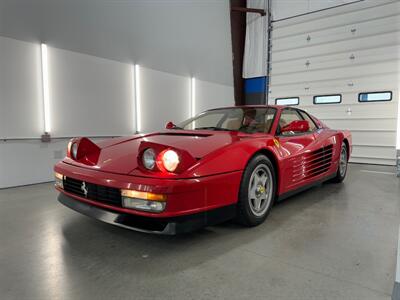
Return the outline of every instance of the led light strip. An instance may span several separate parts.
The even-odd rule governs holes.
[[[45,133],[50,133],[51,129],[50,114],[50,106],[49,85],[49,77],[48,58],[48,54],[47,45],[45,44],[41,44],[41,52],[42,74],[42,79],[43,97],[43,101],[44,123],[44,129]]]
[[[136,88],[135,69],[135,65],[131,65],[131,77],[132,95],[132,119],[133,117],[132,124],[132,129],[135,131],[137,131],[137,119],[136,94]]]
[[[136,121],[136,131],[140,133],[141,131],[141,100],[140,79],[140,67],[137,63],[133,68],[133,75],[134,95],[135,101]]]
[[[196,113],[195,104],[196,106],[196,81],[194,77],[192,77],[191,80],[191,117],[194,117]]]

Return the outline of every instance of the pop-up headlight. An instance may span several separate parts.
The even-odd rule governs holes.
[[[156,156],[154,151],[152,148],[148,148],[143,152],[142,161],[146,169],[150,170],[154,169],[154,168],[156,161]]]
[[[170,149],[166,149],[160,153],[158,158],[157,161],[157,165],[160,170],[165,170],[169,172],[174,172],[177,168],[180,162],[180,160],[179,156],[176,151]]]

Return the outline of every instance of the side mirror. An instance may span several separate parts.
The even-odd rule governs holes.
[[[166,123],[165,128],[168,129],[172,129],[176,127],[176,125],[171,121],[170,121]]]
[[[305,132],[309,131],[310,127],[308,121],[304,120],[295,120],[290,123],[282,128],[281,129],[281,133],[290,132],[301,132]]]

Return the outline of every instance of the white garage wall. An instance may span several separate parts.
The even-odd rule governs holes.
[[[211,108],[216,108],[230,106],[234,106],[234,89],[230,86],[222,85],[200,80],[196,80],[196,93],[195,110],[196,114]]]
[[[4,188],[31,184],[43,182],[48,182],[53,180],[53,166],[65,156],[69,139],[56,139],[47,144],[36,140],[13,140],[4,142],[0,142],[0,157],[5,158],[5,159],[0,160],[0,188]],[[93,138],[93,141],[97,141],[102,140],[99,138]]]
[[[15,141],[0,142],[0,155],[1,159],[0,182],[0,188],[24,185],[41,182],[44,182],[53,180],[53,174],[52,169],[55,163],[65,156],[68,140],[54,140],[49,143],[42,143],[37,140],[19,140]]]
[[[157,131],[164,128],[167,121],[172,121],[178,123],[190,117],[190,78],[175,75],[167,73],[144,68],[140,67],[140,92],[141,102],[140,106],[141,112],[141,132],[146,132]]]
[[[272,42],[272,61],[270,101],[282,97],[300,97],[300,106],[321,119],[331,127],[339,129],[348,129],[352,130],[354,147],[351,161],[356,162],[394,165],[396,157],[396,126],[398,117],[400,44],[400,2],[388,0],[376,1],[368,0],[362,2],[273,23]],[[393,91],[393,100],[389,102],[358,103],[358,93],[362,92],[385,91]],[[313,95],[342,94],[342,104],[313,105]]]
[[[40,45],[29,43],[3,37],[0,37],[0,138],[7,137],[15,137],[15,138],[39,136],[43,132],[42,95],[42,89],[40,71]]]
[[[88,136],[102,136],[127,135],[136,131],[134,120],[135,113],[132,86],[131,66],[127,64],[69,51],[48,47],[49,79],[50,92],[51,132],[53,137],[75,136],[79,135]]]
[[[52,137],[81,136],[110,136],[129,135],[135,131],[134,95],[131,65],[73,52],[48,47],[51,119]],[[41,84],[40,48],[38,44],[22,42],[7,38],[0,37],[0,111],[1,115],[0,166],[0,188],[50,181],[53,179],[52,166],[65,156],[68,139],[54,139],[49,143],[43,143],[38,140],[44,129]],[[190,111],[190,78],[153,70],[140,66],[141,113],[142,132],[164,129],[165,121],[171,120],[179,122],[189,117]],[[222,106],[234,106],[233,87],[204,81],[196,80],[196,111]],[[37,140],[7,140],[11,138],[26,138],[26,136]]]
[[[140,69],[141,92],[140,92],[142,100],[141,107],[141,132],[146,132],[157,131],[163,129],[168,121],[172,121],[177,124],[191,117],[191,78],[184,77],[144,68]],[[233,87],[195,79],[195,114],[199,113],[208,109],[234,105],[234,92]]]

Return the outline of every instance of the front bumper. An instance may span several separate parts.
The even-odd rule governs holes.
[[[233,218],[236,213],[235,205],[230,205],[212,210],[190,215],[168,218],[153,218],[119,212],[98,207],[79,201],[61,192],[58,197],[58,201],[64,205],[82,214],[104,222],[110,224],[136,231],[148,233],[167,235],[172,235],[190,232],[211,225],[217,224]]]
[[[70,165],[60,162],[54,168],[55,172],[59,173],[67,177],[108,188],[133,190],[158,194],[162,194],[167,196],[167,203],[164,211],[160,213],[154,213],[124,208],[120,206],[110,205],[89,197],[85,198],[68,192],[64,190],[56,188],[61,192],[68,196],[76,199],[89,205],[98,207],[102,209],[115,211],[122,214],[131,214],[145,217],[156,218],[169,218],[195,214],[216,209],[220,207],[224,207],[236,203],[241,179],[242,172],[238,171],[197,178],[179,179],[147,178],[135,176],[114,174],[92,169],[87,169]]]

